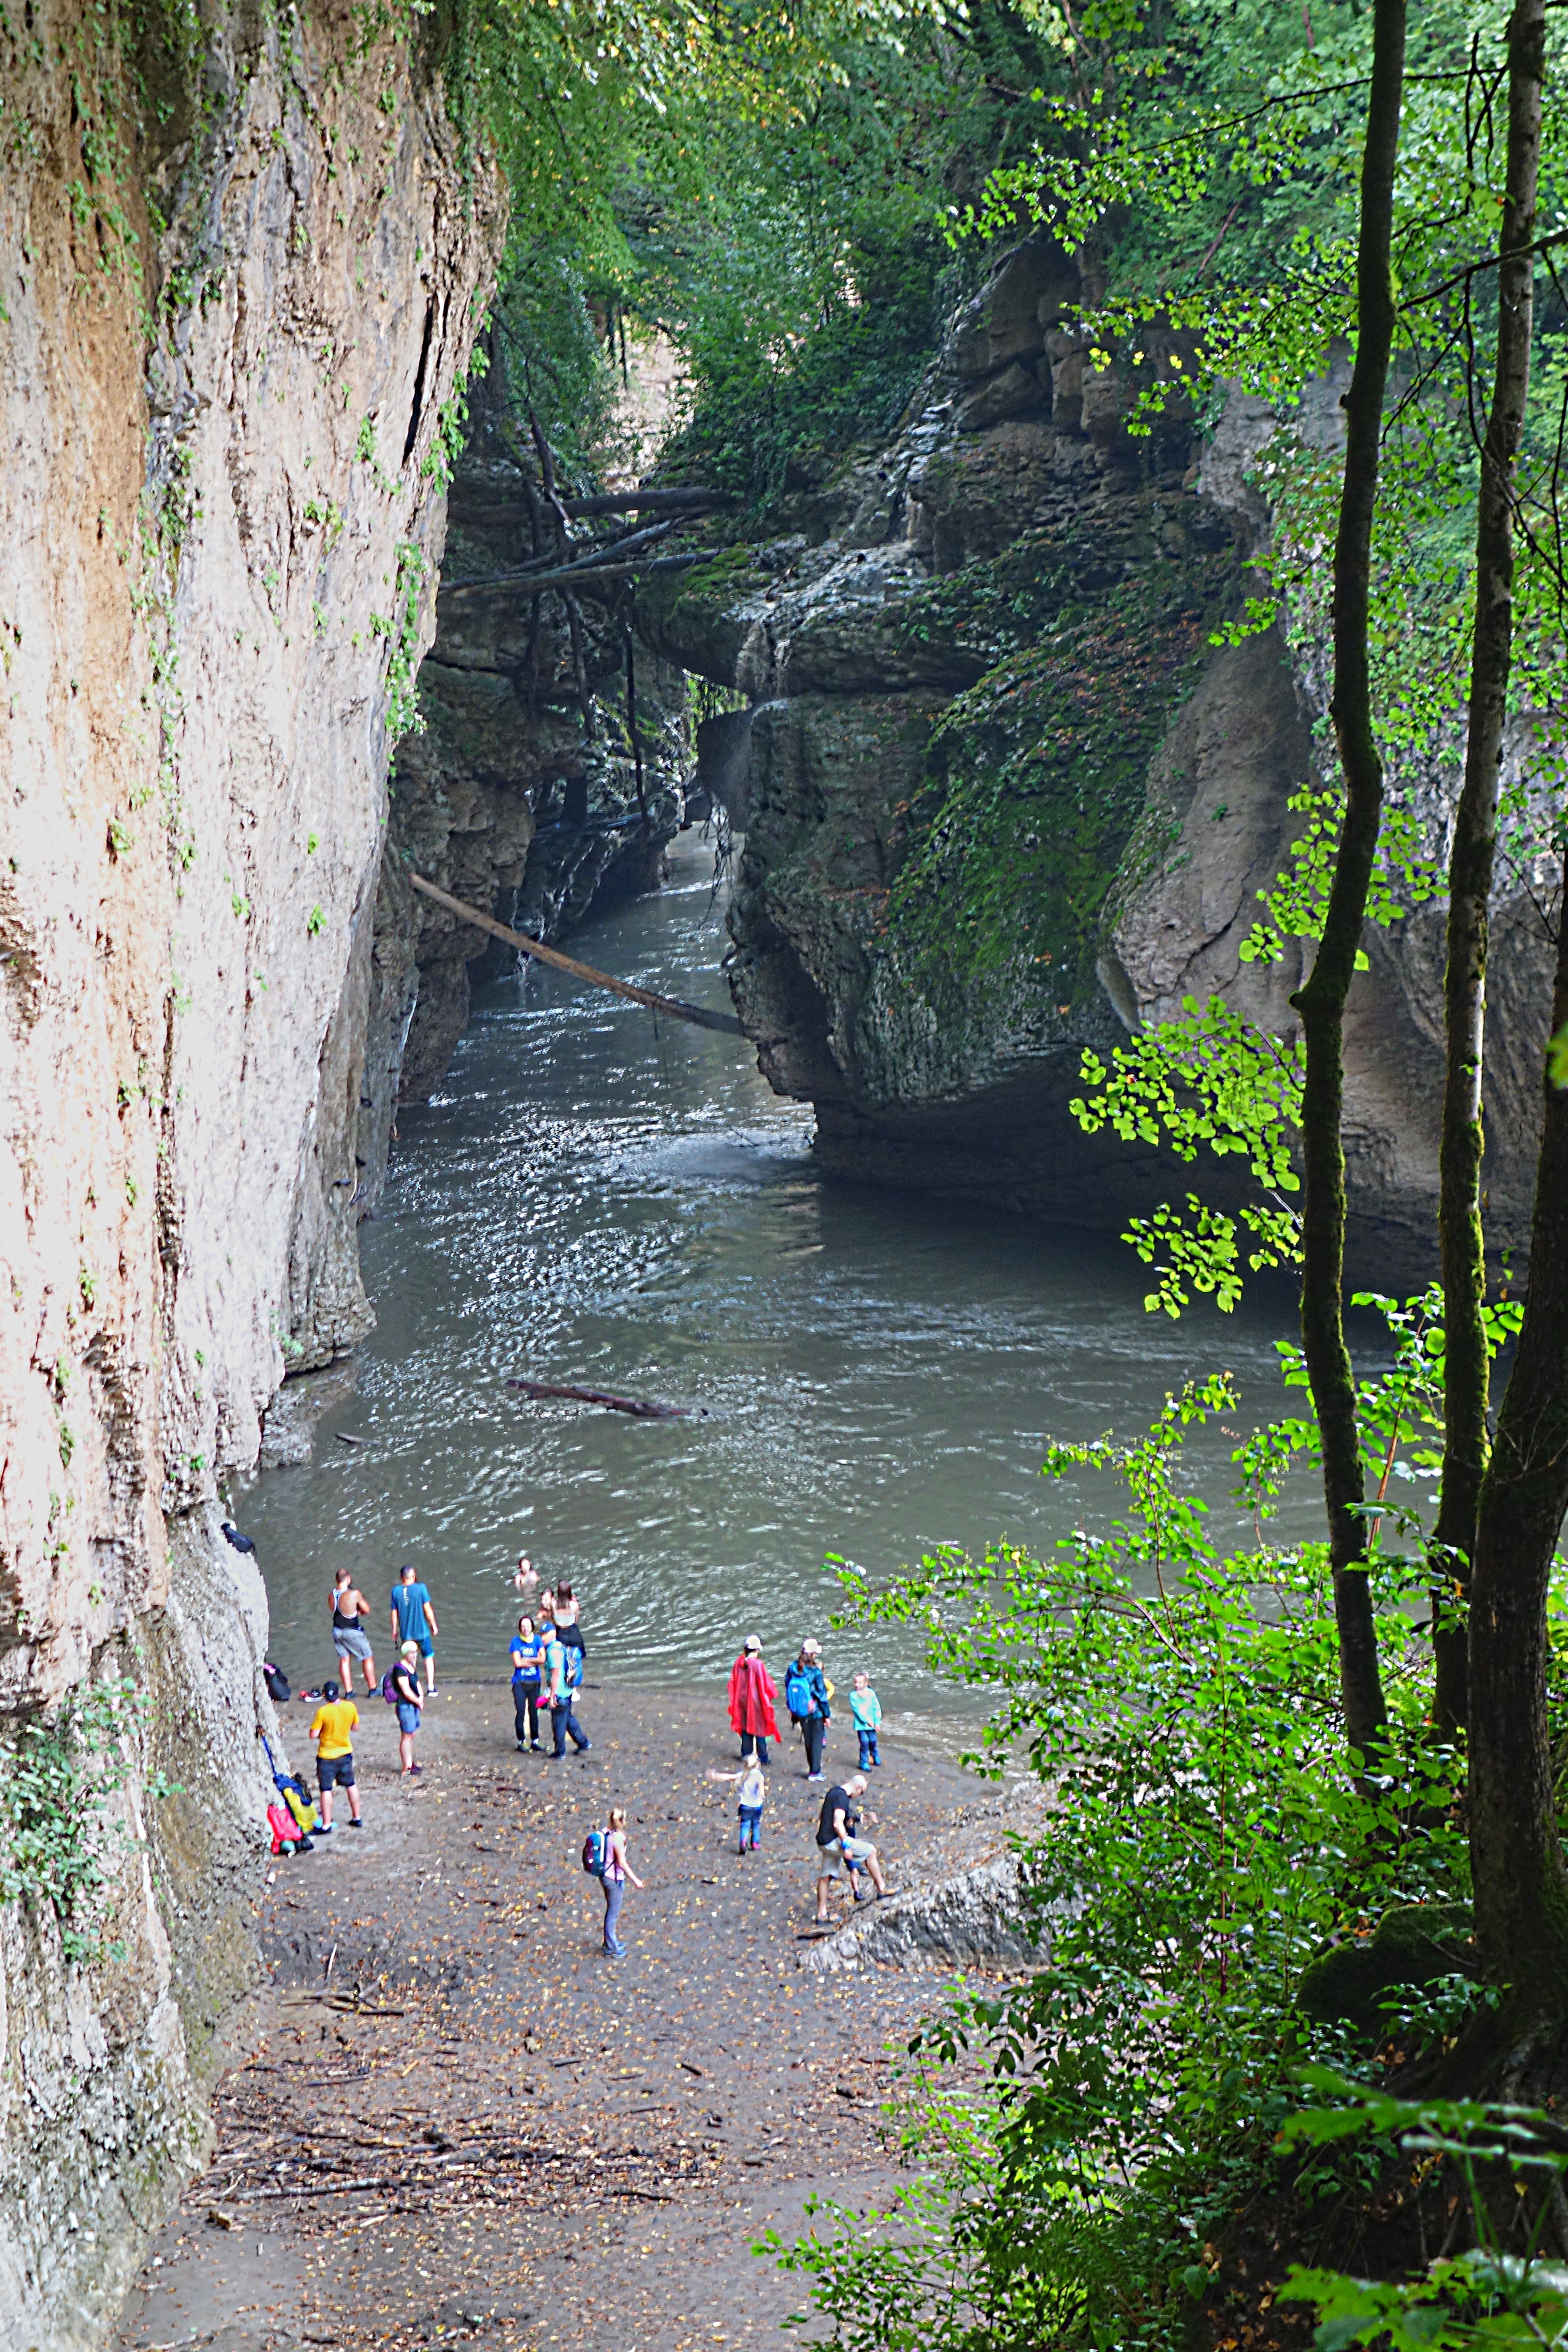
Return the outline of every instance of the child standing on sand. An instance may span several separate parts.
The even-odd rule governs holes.
[[[882,1719],[881,1702],[871,1686],[869,1675],[862,1671],[855,1675],[850,1700],[851,1714],[859,1739],[861,1769],[879,1768],[878,1732]]]
[[[737,1786],[739,1832],[738,1853],[743,1854],[759,1848],[759,1827],[767,1793],[767,1778],[760,1759],[754,1754],[737,1773],[723,1773],[710,1770],[706,1778],[716,1783]]]

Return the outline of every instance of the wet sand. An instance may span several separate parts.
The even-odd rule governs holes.
[[[308,1855],[276,1864],[261,1924],[272,1979],[248,2024],[249,2048],[219,2085],[214,2158],[156,2245],[116,2340],[124,2352],[193,2343],[246,2352],[292,2346],[482,2342],[486,2347],[674,2352],[761,2346],[806,2299],[802,2283],[750,2252],[765,2230],[795,2236],[811,2196],[862,2204],[896,2177],[882,2114],[890,2055],[940,1995],[940,1979],[887,1969],[826,1979],[800,1964],[814,1939],[814,1831],[822,1789],[807,1787],[798,1741],[776,1749],[759,1854],[737,1857],[735,1795],[704,1777],[737,1760],[722,1701],[589,1686],[580,1706],[592,1752],[558,1764],[515,1751],[509,1692],[500,1683],[450,1682],[426,1709],[419,1781],[399,1781],[392,1711],[364,1699],[355,1749],[367,1827],[339,1827]],[[998,1845],[994,1794],[952,1762],[963,1727],[928,1719],[915,1738],[887,1738],[868,1800],[893,1886],[925,1885]],[[615,1801],[631,1815],[630,1858],[648,1889],[626,1888],[622,1961],[601,1956],[602,1893],[580,1865],[582,1839]],[[835,1720],[825,1762],[835,1778],[855,1768],[853,1731]],[[285,1710],[293,1761],[304,1766],[308,1707]]]

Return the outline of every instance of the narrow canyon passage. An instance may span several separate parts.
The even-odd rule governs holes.
[[[263,1474],[230,1496],[268,1583],[273,1651],[298,1685],[327,1675],[331,1571],[350,1566],[374,1604],[378,1636],[397,1565],[412,1559],[436,1595],[442,1664],[500,1673],[510,1627],[510,1567],[527,1548],[545,1581],[566,1576],[583,1597],[595,1678],[717,1689],[747,1633],[760,1632],[771,1660],[824,1622],[839,1594],[823,1556],[839,1553],[880,1579],[939,1542],[1047,1544],[1082,1515],[1111,1507],[1091,1476],[1051,1487],[1038,1475],[1046,1439],[1136,1434],[1171,1388],[1223,1365],[1237,1374],[1247,1427],[1284,1409],[1273,1340],[1290,1328],[1287,1306],[1260,1292],[1231,1319],[1200,1308],[1177,1326],[1144,1311],[1142,1269],[1124,1245],[964,1203],[836,1182],[813,1168],[810,1114],[770,1095],[745,1044],[670,1024],[538,969],[484,991],[447,1078],[430,1105],[404,1114],[383,1209],[361,1237],[377,1328],[318,1430],[313,1464]],[[642,985],[721,1006],[724,901],[708,842],[679,836],[666,888],[600,917],[574,936],[580,954]],[[506,1383],[521,1374],[685,1406],[692,1418],[647,1423],[571,1403],[527,1402]],[[857,1645],[888,1702],[916,1707],[929,1699],[908,1637],[880,1628]],[[1204,1468],[1227,1466],[1234,1440],[1217,1430],[1192,1444]]]

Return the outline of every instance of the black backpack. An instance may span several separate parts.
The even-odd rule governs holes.
[[[284,1671],[270,1660],[264,1664],[264,1679],[268,1696],[276,1706],[289,1702],[292,1696],[289,1682]]]

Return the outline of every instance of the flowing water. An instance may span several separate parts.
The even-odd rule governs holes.
[[[1175,1325],[1144,1312],[1142,1270],[1124,1245],[955,1202],[847,1186],[815,1171],[810,1114],[770,1095],[742,1041],[675,1024],[538,968],[481,991],[448,1076],[429,1106],[404,1113],[382,1212],[361,1234],[378,1329],[359,1354],[355,1391],[320,1423],[313,1465],[262,1475],[232,1505],[258,1547],[273,1607],[273,1651],[299,1683],[329,1672],[324,1601],[334,1566],[350,1565],[375,1605],[378,1664],[387,1651],[386,1593],[398,1563],[413,1559],[435,1599],[438,1667],[500,1669],[516,1609],[508,1573],[525,1548],[547,1581],[568,1577],[581,1596],[593,1679],[689,1685],[726,1672],[746,1633],[758,1632],[775,1673],[805,1632],[824,1637],[837,1678],[867,1663],[887,1704],[930,1703],[916,1642],[904,1628],[829,1636],[838,1588],[824,1555],[841,1554],[880,1579],[942,1542],[978,1548],[1001,1536],[1040,1549],[1083,1515],[1102,1518],[1117,1500],[1092,1473],[1052,1484],[1039,1475],[1046,1439],[1134,1433],[1182,1380],[1226,1365],[1240,1381],[1246,1426],[1285,1408],[1273,1343],[1286,1318],[1277,1295],[1223,1322],[1207,1308]],[[677,844],[668,888],[601,918],[572,941],[583,959],[657,991],[722,1007],[725,935],[710,853],[689,835]],[[528,1402],[506,1383],[518,1374],[686,1406],[691,1418],[650,1422],[572,1404]],[[1213,1432],[1197,1445],[1222,1496],[1231,1439]]]

